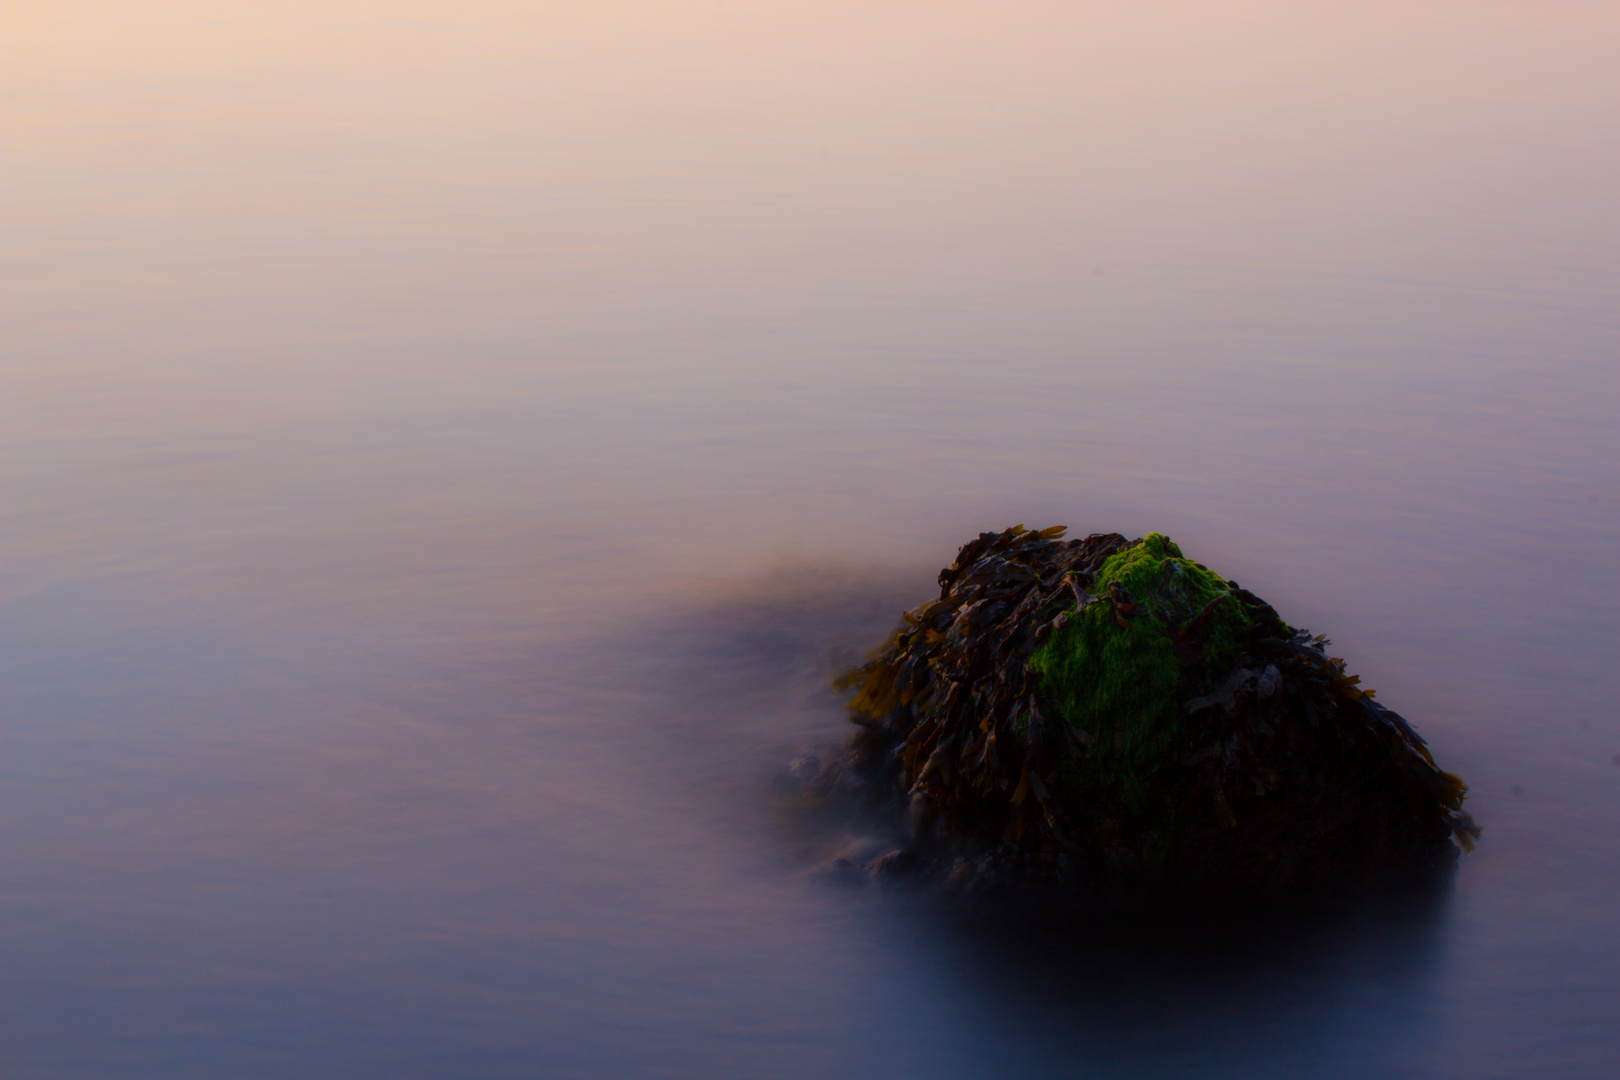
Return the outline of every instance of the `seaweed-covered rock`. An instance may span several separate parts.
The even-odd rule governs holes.
[[[1327,639],[1290,626],[1263,600],[1185,556],[1171,540],[1156,533],[1132,542],[1115,533],[1064,542],[1062,526],[1032,532],[1020,527],[978,536],[939,577],[940,597],[910,612],[869,662],[841,679],[858,732],[831,771],[859,775],[878,801],[907,808],[920,850],[941,866],[955,857],[954,880],[1004,876],[1079,878],[1094,884],[1251,893],[1319,887],[1456,857],[1454,841],[1469,849],[1479,831],[1461,807],[1467,789],[1459,778],[1438,768],[1421,738],[1326,651]]]

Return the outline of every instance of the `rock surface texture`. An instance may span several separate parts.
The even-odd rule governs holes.
[[[1032,531],[1020,527],[978,536],[939,577],[940,597],[910,611],[868,663],[842,678],[857,731],[846,750],[810,782],[811,793],[858,790],[877,805],[903,809],[915,838],[912,854],[957,884],[974,887],[994,878],[1049,879],[1203,896],[1314,889],[1453,860],[1480,832],[1461,807],[1467,789],[1459,778],[1438,768],[1422,739],[1327,652],[1327,639],[1290,626],[1263,600],[1193,561],[1159,533],[1132,542],[1115,533],[1065,541],[1063,527]]]

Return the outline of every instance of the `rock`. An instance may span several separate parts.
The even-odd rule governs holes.
[[[806,752],[795,757],[771,779],[770,792],[779,799],[794,799],[810,794],[818,783],[824,784],[835,779],[830,773],[824,774],[822,759],[815,754]]]
[[[1464,783],[1436,766],[1422,739],[1327,653],[1327,639],[1288,625],[1260,598],[1188,558],[1162,534],[1131,541],[1115,533],[1064,542],[1062,527],[1034,531],[1019,527],[978,536],[939,577],[940,597],[906,613],[888,641],[837,685],[854,689],[850,715],[857,728],[846,751],[816,775],[863,782],[873,803],[888,806],[916,839],[917,852],[892,852],[891,874],[907,856],[954,866],[948,880],[977,883],[1014,876],[1207,895],[1213,890],[1243,894],[1325,886],[1455,857],[1458,844],[1469,849],[1480,832],[1463,810]]]
[[[873,862],[870,869],[871,878],[877,881],[888,880],[892,881],[912,877],[922,870],[926,860],[914,850],[896,849],[887,852]]]

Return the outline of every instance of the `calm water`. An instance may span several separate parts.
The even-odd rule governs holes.
[[[1620,10],[1613,3],[817,4],[10,3],[2,24],[3,452],[0,456],[0,1065],[7,1077],[1615,1076],[1620,1048]],[[814,851],[769,811],[768,778],[793,753],[841,734],[825,675],[880,634],[972,533],[1019,522],[1138,534],[1156,528],[1320,632],[1469,780],[1485,841],[1441,894],[1209,937],[965,926],[909,901],[809,880]]]

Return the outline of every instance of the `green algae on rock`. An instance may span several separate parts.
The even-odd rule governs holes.
[[[938,861],[956,857],[956,879],[994,865],[1015,865],[1043,874],[1059,866],[1094,883],[1257,892],[1319,887],[1455,857],[1457,843],[1470,849],[1479,831],[1462,808],[1466,786],[1436,766],[1422,739],[1326,652],[1327,639],[1287,625],[1265,601],[1184,555],[1172,540],[1156,533],[1132,542],[1115,533],[1064,542],[1064,526],[1034,531],[1019,527],[978,536],[939,577],[940,597],[911,611],[867,664],[841,678],[858,731],[838,768],[859,775],[878,797],[907,805],[919,849]]]

